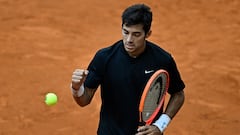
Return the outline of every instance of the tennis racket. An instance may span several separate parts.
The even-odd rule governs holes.
[[[165,96],[168,90],[169,84],[169,76],[168,72],[162,69],[158,70],[151,76],[146,85],[144,89],[143,93],[141,97],[139,108],[140,120],[139,122],[140,126],[147,125],[151,125],[158,113],[161,109],[164,102]]]

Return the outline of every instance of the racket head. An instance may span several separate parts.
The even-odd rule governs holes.
[[[154,120],[158,113],[161,109],[165,98],[165,96],[168,90],[169,84],[169,75],[167,71],[162,69],[160,69],[153,74],[148,81],[143,91],[140,102],[139,108],[140,120],[140,124],[143,125],[148,125],[152,124],[153,120]]]

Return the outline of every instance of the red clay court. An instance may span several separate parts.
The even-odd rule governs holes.
[[[69,87],[72,73],[75,68],[86,68],[96,51],[101,48],[110,45],[121,38],[121,13],[128,6],[135,3],[145,3],[152,7],[153,13],[153,32],[149,40],[159,44],[174,55],[183,79],[186,84],[186,102],[166,131],[166,135],[236,135],[240,133],[240,122],[239,118],[240,102],[240,0],[151,0],[133,1],[125,0],[118,1],[114,0],[66,0],[62,1],[56,0],[0,0],[0,91],[0,135],[95,135],[97,129],[99,114],[100,100],[98,92],[90,105],[82,109],[73,101]],[[48,107],[43,103],[46,92],[54,92],[58,95],[59,101],[56,106]]]

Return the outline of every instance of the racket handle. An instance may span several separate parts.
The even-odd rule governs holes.
[[[142,121],[140,123],[139,121],[139,126],[145,126],[146,124],[146,122]]]

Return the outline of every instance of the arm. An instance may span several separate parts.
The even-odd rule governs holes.
[[[168,103],[167,106],[165,113],[166,113],[172,120],[174,116],[175,116],[182,106],[184,102],[185,97],[184,92],[185,91],[182,91],[172,94]]]
[[[77,104],[81,106],[82,107],[83,107],[89,104],[91,101],[95,93],[96,89],[92,89],[85,87],[84,90],[83,95],[80,96],[80,97],[77,95],[73,94],[73,97]]]
[[[88,73],[88,71],[86,70],[77,69],[73,72],[72,79],[71,88],[73,97],[77,104],[83,107],[84,106],[88,105],[91,101],[95,93],[95,91],[98,89],[92,89],[85,87],[84,86],[84,82],[86,77]]]
[[[169,99],[165,113],[160,116],[160,117],[153,125],[157,126],[160,131],[162,132],[166,129],[168,125],[180,109],[182,106],[184,102],[185,97],[184,92],[185,91],[181,91],[177,92],[171,95],[170,99]]]
[[[158,135],[162,135],[163,131],[164,131],[171,120],[175,116],[182,106],[184,102],[185,97],[184,95],[184,91],[182,91],[172,94],[167,105],[167,107],[164,115],[163,113],[158,120],[152,125],[148,126],[143,126],[139,128],[138,129],[138,133],[136,135],[154,134]]]

